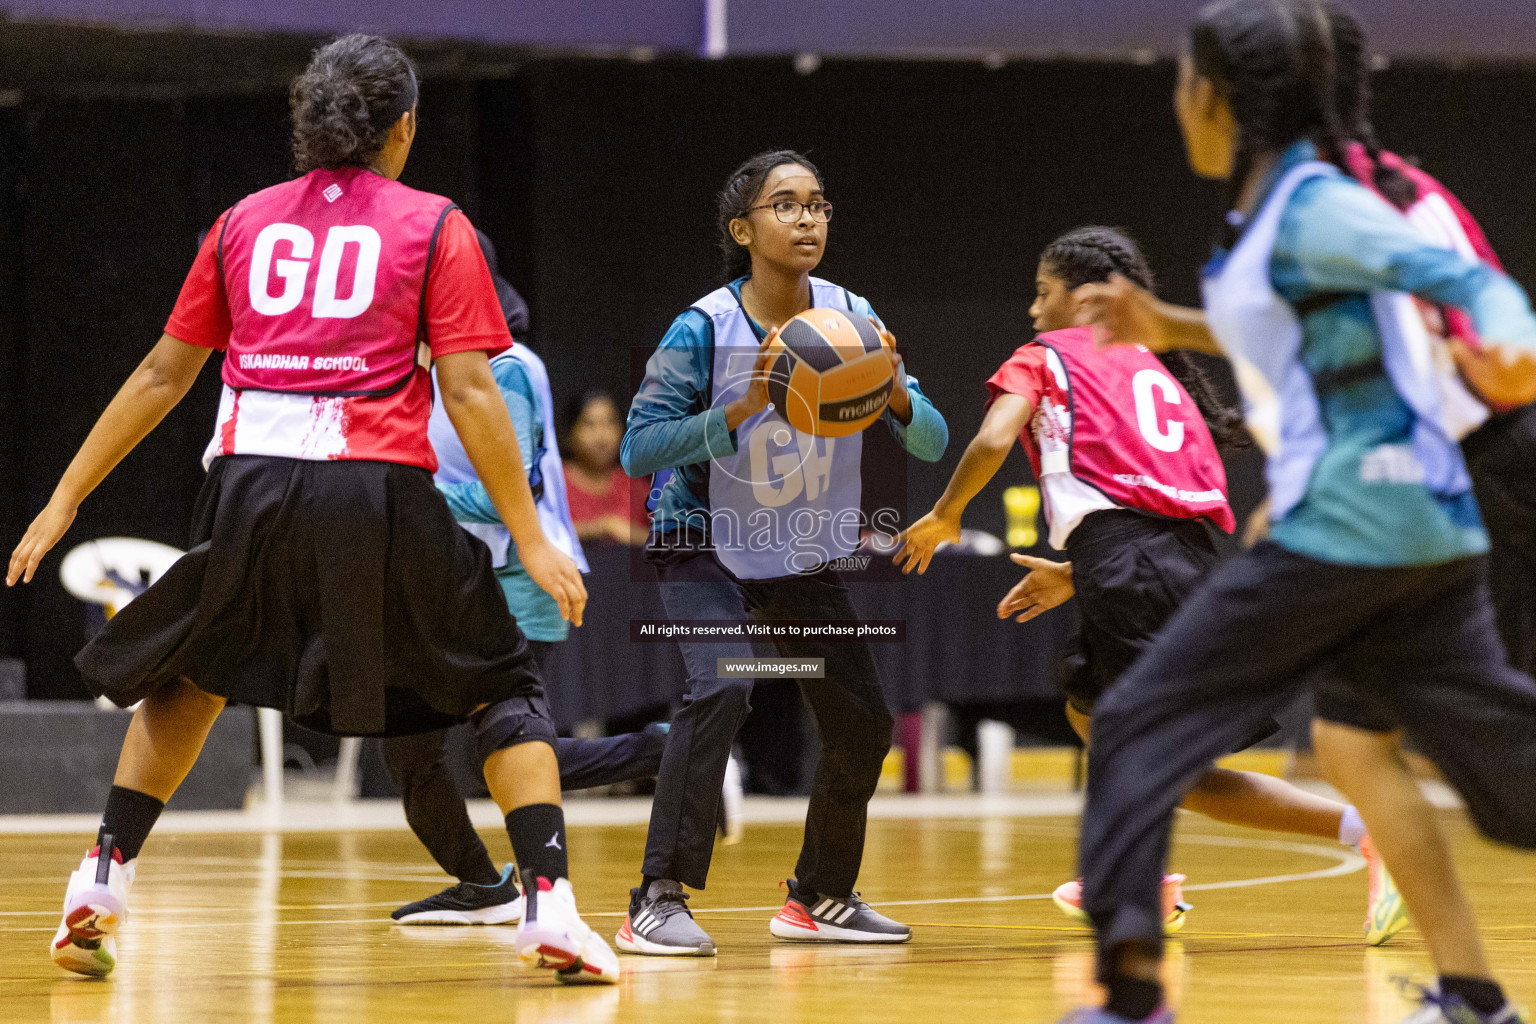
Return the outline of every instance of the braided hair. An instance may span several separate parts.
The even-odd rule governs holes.
[[[1259,154],[1283,149],[1300,139],[1309,138],[1317,145],[1320,155],[1348,172],[1345,157],[1347,138],[1338,113],[1337,61],[1332,18],[1322,0],[1217,0],[1204,8],[1190,33],[1190,53],[1196,73],[1210,81],[1229,104],[1240,133],[1228,198],[1234,207]]]
[[[1334,39],[1336,59],[1337,111],[1345,135],[1363,145],[1371,161],[1373,185],[1378,192],[1401,210],[1407,210],[1420,199],[1418,186],[1398,169],[1384,164],[1381,159],[1381,149],[1370,118],[1371,102],[1369,57],[1364,30],[1352,11],[1340,3],[1329,0],[1327,7]]]
[[[825,184],[820,171],[803,155],[795,151],[784,149],[762,152],[748,159],[733,172],[717,197],[717,225],[725,275],[729,282],[750,272],[750,256],[747,250],[737,243],[730,230],[731,221],[745,216],[756,202],[770,173],[779,166],[798,165],[809,171],[823,190]]]
[[[1120,230],[1101,226],[1086,226],[1069,231],[1048,245],[1039,260],[1051,274],[1061,279],[1069,291],[1085,284],[1109,281],[1111,274],[1119,274],[1147,291],[1154,291],[1155,282],[1149,263],[1133,239]],[[1193,398],[1218,447],[1244,447],[1249,443],[1240,411],[1222,400],[1209,377],[1190,352],[1172,350],[1157,357]]]

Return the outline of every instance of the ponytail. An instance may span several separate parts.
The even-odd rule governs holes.
[[[1192,353],[1182,350],[1175,350],[1157,354],[1158,358],[1194,401],[1212,436],[1213,440],[1219,448],[1243,448],[1251,445],[1251,439],[1245,429],[1243,415],[1236,407],[1223,402],[1214,383]]]
[[[1344,134],[1363,145],[1370,163],[1371,182],[1377,192],[1405,212],[1420,199],[1418,186],[1398,169],[1384,163],[1370,116],[1371,102],[1369,55],[1363,28],[1352,12],[1342,4],[1330,1],[1327,8],[1334,38],[1337,69],[1337,110]]]

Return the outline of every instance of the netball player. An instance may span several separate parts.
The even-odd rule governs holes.
[[[398,908],[390,917],[401,925],[458,925],[514,923],[521,919],[525,899],[514,864],[498,872],[469,819],[463,799],[444,760],[445,730],[388,738],[382,744],[385,764],[402,797],[410,826],[440,866],[458,882],[439,893]],[[544,534],[585,573],[587,566],[569,513],[562,462],[554,443],[553,399],[543,361],[517,337],[528,328],[528,309],[511,285],[498,274],[495,250],[487,235],[476,233],[515,346],[491,360],[491,369],[514,427]],[[434,478],[456,521],[490,548],[493,567],[506,601],[542,669],[553,645],[566,639],[570,627],[553,598],[529,577],[485,485],[480,480],[440,400],[434,406],[427,432],[440,466]],[[631,734],[597,739],[560,738],[555,746],[563,790],[578,789],[655,777],[665,743],[664,724]]]
[[[811,275],[823,256],[832,209],[815,166],[797,153],[776,150],[753,157],[731,175],[718,200],[718,222],[730,280],[678,317],[647,364],[646,375],[630,411],[620,459],[631,478],[675,469],[661,491],[648,548],[669,617],[682,620],[853,619],[856,615],[845,584],[827,562],[852,551],[859,538],[861,438],[798,438],[768,405],[766,350],[777,328],[808,308],[829,307],[874,319],[868,302]],[[825,678],[801,683],[819,729],[820,745],[801,853],[784,907],[769,925],[774,936],[805,941],[901,942],[911,930],[873,911],[854,890],[864,847],[867,803],[875,791],[894,725],[880,690],[871,653],[865,643],[778,642],[782,656],[825,659]],[[751,643],[682,641],[690,691],[675,716],[657,783],[642,877],[617,940],[621,950],[658,955],[714,955],[716,945],[687,912],[685,887],[704,888],[728,753],[748,708],[751,678],[718,678],[717,658],[751,658]],[[947,444],[947,427],[892,351],[896,380],[884,421],[911,455],[936,462]]]
[[[1100,348],[1087,328],[1075,328],[1081,286],[1119,274],[1151,292],[1152,272],[1132,239],[1110,228],[1085,226],[1052,241],[1040,258],[1031,313],[1039,337],[1020,347],[987,383],[991,396],[986,417],[935,508],[904,533],[895,559],[908,571],[924,572],[939,543],[958,541],[963,510],[996,473],[1016,439],[1026,449],[1042,489],[1051,545],[1070,554],[1066,563],[1014,556],[1035,570],[1000,602],[999,615],[1026,621],[1076,595],[1083,625],[1067,686],[1067,718],[1086,743],[1094,703],[1151,643],[1154,634],[1218,562],[1207,522],[1230,532],[1234,525],[1216,440],[1231,442],[1240,434],[1240,416],[1220,402],[1200,370],[1181,352],[1160,359],[1132,345]],[[1375,861],[1359,817],[1352,809],[1263,774],[1212,768],[1197,781],[1182,805],[1224,822],[1330,838],[1361,848]],[[1181,927],[1188,907],[1180,893],[1181,875],[1163,880],[1164,926],[1171,931]],[[1080,884],[1070,881],[1056,890],[1055,901],[1064,912],[1083,921]]]
[[[458,528],[430,478],[437,464],[426,431],[433,391],[426,364],[436,361],[442,401],[530,575],[578,625],[586,598],[578,568],[542,534],[510,421],[487,360],[512,343],[472,229],[451,202],[398,184],[417,127],[415,70],[406,56],[388,40],[354,34],[322,47],[290,89],[297,179],[248,196],[218,218],[198,255],[162,338],[109,405],[11,558],[6,583],[29,580],[95,486],[185,394],[212,350],[225,351],[223,393],[189,553],[102,631],[76,659],[91,689],[125,707],[142,700],[129,727],[96,844],[70,879],[52,957],[69,971],[109,974],[140,850],[163,806],[189,770],[226,700],[282,709],[306,726],[343,735],[408,735],[468,719],[475,731],[488,786],[501,808],[530,896],[516,944],[524,961],[562,970],[565,981],[616,981],[619,965],[606,945],[578,916],[570,884],[552,728],[532,653],[509,613],[485,547]]]
[[[1079,1013],[1078,1021],[1172,1020],[1161,1003],[1158,881],[1167,850],[1171,812],[1191,783],[1244,732],[1293,698],[1313,672],[1323,670],[1396,720],[1461,793],[1477,826],[1492,838],[1527,847],[1536,845],[1536,812],[1526,783],[1536,765],[1536,684],[1505,663],[1484,579],[1487,542],[1459,449],[1443,427],[1437,390],[1408,347],[1419,316],[1408,295],[1467,309],[1486,345],[1456,356],[1468,377],[1490,398],[1516,398],[1536,382],[1522,353],[1536,348],[1536,319],[1520,289],[1488,265],[1429,244],[1398,212],[1337,168],[1346,148],[1336,101],[1336,51],[1328,9],[1316,0],[1224,0],[1203,10],[1181,63],[1175,103],[1190,163],[1199,175],[1230,181],[1232,237],[1205,272],[1205,306],[1210,330],[1235,362],[1253,430],[1269,454],[1271,538],[1219,567],[1097,706],[1082,843],[1085,906],[1099,931],[1100,976],[1110,992],[1106,1008]],[[1486,988],[1444,984],[1414,1021],[1511,1022],[1522,1018],[1509,1004],[1486,1005]],[[1340,769],[1340,782],[1372,826],[1387,795],[1385,781]],[[1170,339],[1150,329],[1133,339],[1158,348]]]
[[[1492,976],[1473,915],[1432,807],[1423,796],[1401,753],[1401,732],[1390,714],[1367,703],[1350,689],[1325,681],[1316,687],[1318,717],[1313,726],[1314,744],[1326,774],[1341,787],[1364,793],[1382,855],[1403,880],[1404,899],[1418,907],[1417,919],[1436,966],[1442,991],[1462,992],[1474,1006],[1490,1010],[1502,1006],[1503,996]],[[1531,492],[1531,454],[1536,428],[1536,407],[1492,407],[1464,386],[1454,367],[1442,372],[1452,350],[1440,346],[1435,352],[1448,428],[1461,441],[1490,540],[1489,576],[1496,621],[1512,665],[1529,673],[1533,648],[1532,535],[1536,527],[1536,493]],[[1434,244],[1478,258],[1498,269],[1500,263],[1480,226],[1458,199],[1428,173],[1379,147],[1370,120],[1369,74],[1363,30],[1348,10],[1329,4],[1337,62],[1339,117],[1350,140],[1344,151],[1349,171],[1360,181],[1403,210],[1413,224]],[[1164,309],[1146,292],[1122,282],[1118,286],[1085,289],[1096,316],[1116,326],[1152,316],[1143,329],[1163,335],[1178,318],[1188,327],[1204,323],[1198,311]],[[1453,307],[1420,304],[1430,334],[1453,343],[1477,344],[1476,330],[1468,314]],[[1375,900],[1364,924],[1368,943],[1377,944],[1408,923],[1404,902]],[[1369,788],[1348,781],[1371,778]],[[1205,344],[1215,345],[1207,330]]]

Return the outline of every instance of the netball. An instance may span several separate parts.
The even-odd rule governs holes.
[[[770,364],[769,399],[789,424],[804,433],[826,437],[845,437],[861,432],[878,420],[888,405],[893,385],[893,368],[880,334],[868,320],[834,309],[815,309],[799,314],[784,325],[771,347],[777,354]]]

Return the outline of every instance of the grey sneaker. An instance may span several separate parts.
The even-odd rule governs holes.
[[[714,942],[696,923],[686,905],[688,895],[677,881],[658,879],[651,883],[648,891],[642,895],[640,888],[632,889],[630,906],[624,922],[616,937],[616,944],[620,950],[632,953],[660,956],[715,956],[717,951]]]
[[[770,922],[770,931],[776,937],[792,941],[861,943],[897,943],[910,941],[911,928],[876,912],[855,893],[842,898],[824,897],[802,892],[793,879],[784,883],[790,892],[785,905]]]
[[[1528,1019],[1523,1010],[1508,1003],[1499,1011],[1491,1015],[1481,1014],[1458,996],[1443,994],[1433,989],[1418,985],[1404,978],[1393,978],[1405,996],[1419,1000],[1420,1007],[1400,1024],[1526,1024]]]

